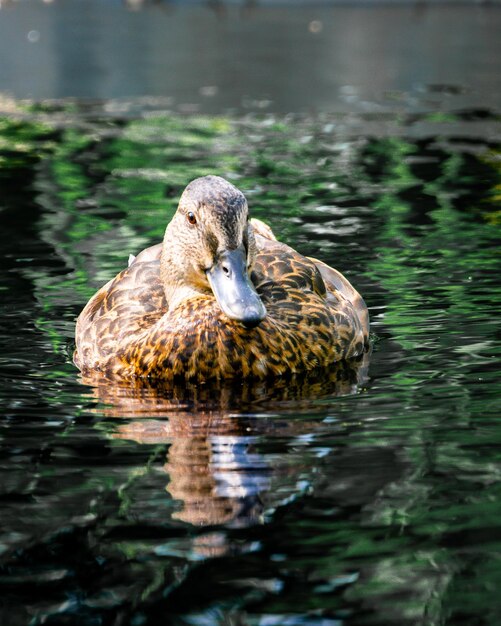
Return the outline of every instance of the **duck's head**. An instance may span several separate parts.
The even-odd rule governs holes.
[[[239,321],[248,328],[256,327],[265,317],[266,310],[249,277],[255,253],[255,242],[253,232],[248,220],[248,209],[245,197],[237,188],[221,177],[207,176],[194,180],[187,186],[180,199],[178,208],[165,233],[161,262],[161,275],[169,306],[175,306],[187,298],[200,293],[205,294],[212,292],[223,312],[231,319]]]

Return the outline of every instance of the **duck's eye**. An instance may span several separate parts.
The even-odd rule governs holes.
[[[187,213],[187,219],[189,223],[193,225],[196,224],[197,220],[195,214],[191,211]]]

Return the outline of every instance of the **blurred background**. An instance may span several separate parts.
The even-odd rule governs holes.
[[[495,106],[500,102],[501,6],[499,2],[406,1],[274,0],[213,0],[206,2],[149,0],[1,0],[0,5],[0,92],[17,98],[52,99],[56,98],[117,99],[143,97],[164,99],[162,104],[183,112],[200,111],[210,113],[253,109],[284,112],[344,111],[393,109],[418,110],[435,106]]]

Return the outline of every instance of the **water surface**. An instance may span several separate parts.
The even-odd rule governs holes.
[[[499,260],[501,164],[499,116],[485,108],[452,112],[339,114],[308,116],[239,115],[222,117],[186,116],[131,105],[11,104],[10,114],[0,118],[1,243],[0,402],[2,409],[1,459],[0,622],[11,625],[233,624],[255,626],[421,624],[495,624],[499,618],[500,539],[499,309],[500,305]],[[270,223],[281,240],[340,269],[363,294],[371,310],[373,353],[354,367],[340,366],[323,377],[269,385],[222,387],[135,388],[83,383],[71,361],[75,318],[93,291],[126,265],[128,255],[160,240],[182,190],[190,179],[212,172],[227,177],[246,193],[252,214]]]

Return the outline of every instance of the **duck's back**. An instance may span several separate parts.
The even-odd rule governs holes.
[[[155,246],[144,251],[129,266],[101,288],[89,301],[78,318],[76,328],[76,350],[74,356],[75,363],[82,371],[95,369],[104,370],[106,365],[115,359],[122,348],[136,338],[141,336],[158,321],[167,310],[167,304],[160,278],[159,246]],[[148,251],[155,250],[159,254],[151,255]]]
[[[263,377],[310,370],[362,354],[368,339],[368,320],[365,302],[342,275],[322,263],[302,256],[286,245],[257,234],[256,238],[258,250],[251,277],[267,310],[266,318],[255,328],[249,329],[225,316],[211,293],[191,298],[170,312],[160,279],[159,246],[142,252],[130,266],[101,289],[90,301],[80,316],[77,325],[77,349],[74,361],[82,371],[101,370],[112,376],[130,377],[139,376],[168,379],[176,377],[199,378]]]

